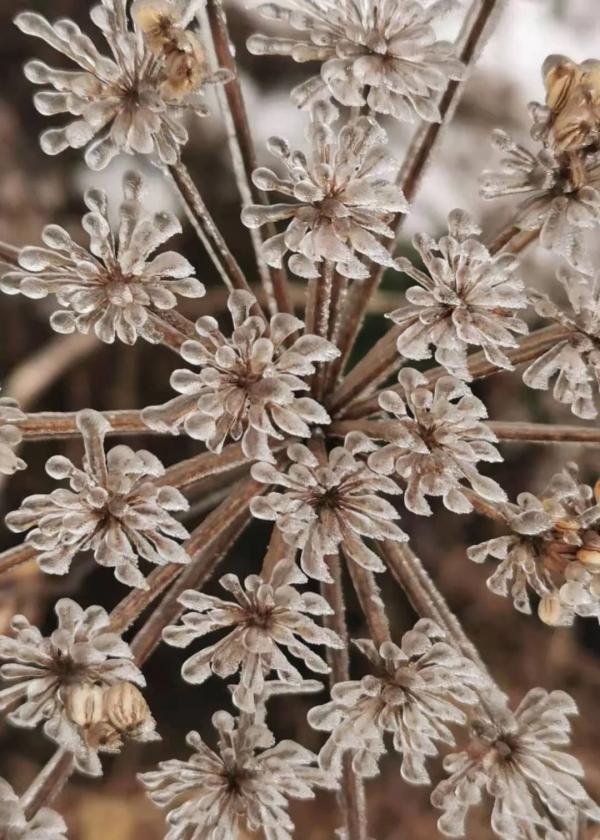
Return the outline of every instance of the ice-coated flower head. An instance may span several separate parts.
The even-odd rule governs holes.
[[[344,277],[362,279],[369,277],[369,267],[357,255],[362,255],[382,266],[395,267],[396,263],[380,239],[394,240],[395,233],[391,225],[395,213],[407,211],[408,206],[401,189],[395,183],[399,164],[386,149],[387,135],[373,118],[365,116],[353,117],[337,132],[334,127],[339,111],[329,102],[313,106],[307,136],[310,146],[308,155],[298,151],[292,151],[284,140],[272,138],[269,143],[270,152],[279,158],[285,170],[285,177],[281,178],[269,169],[263,168],[254,171],[253,180],[259,189],[278,192],[293,199],[293,203],[248,206],[243,210],[242,219],[249,228],[256,228],[267,223],[291,219],[285,232],[277,234],[266,241],[262,252],[269,265],[281,268],[286,252],[292,252],[288,266],[298,276],[317,279],[321,273],[323,260],[333,263],[337,272]]]
[[[139,173],[131,172],[125,175],[123,183],[124,200],[120,207],[120,225],[116,236],[112,234],[106,194],[97,188],[86,192],[85,202],[89,212],[83,217],[82,224],[90,239],[90,252],[75,243],[66,230],[56,225],[46,226],[42,236],[45,247],[25,247],[18,256],[21,269],[4,274],[0,288],[10,294],[20,293],[34,299],[53,294],[62,308],[51,315],[50,324],[59,333],[88,332],[91,328],[102,341],[112,343],[115,338],[132,345],[139,335],[152,342],[159,341],[160,334],[153,322],[153,313],[171,309],[177,305],[176,295],[194,298],[204,296],[204,285],[195,277],[192,265],[180,254],[170,250],[151,257],[157,249],[182,229],[178,219],[170,212],[146,213],[141,202],[143,182]]]
[[[414,513],[429,516],[432,512],[425,496],[441,496],[446,507],[456,513],[467,513],[474,509],[465,492],[464,482],[489,501],[500,502],[507,498],[497,482],[479,473],[477,467],[478,461],[497,462],[503,459],[493,444],[498,439],[484,420],[488,414],[482,402],[474,396],[465,382],[450,376],[440,377],[432,387],[423,374],[411,368],[405,368],[399,373],[399,389],[382,393],[379,401],[382,409],[394,417],[396,422],[384,423],[386,444],[369,456],[369,467],[383,475],[397,475],[406,482],[404,500],[406,507]]]
[[[325,775],[314,765],[316,755],[290,740],[277,743],[268,727],[246,714],[237,719],[222,710],[213,716],[212,721],[218,735],[216,752],[209,748],[197,732],[188,733],[187,742],[194,751],[187,761],[171,760],[160,762],[158,770],[142,774],[140,778],[153,802],[162,807],[172,806],[167,817],[169,828],[164,840],[183,840],[188,837],[210,840],[234,840],[246,828],[250,831],[262,831],[266,840],[292,840],[293,824],[288,812],[288,800],[293,799],[310,799],[314,797],[313,786],[331,786]]]
[[[538,612],[543,621],[552,625],[571,625],[575,615],[600,617],[600,486],[594,490],[578,480],[578,470],[576,464],[568,464],[563,471],[554,476],[539,498],[531,493],[520,493],[515,503],[507,503],[500,507],[512,534],[494,538],[470,548],[467,555],[476,562],[483,562],[489,555],[501,562],[486,583],[491,591],[505,597],[511,597],[517,610],[529,614],[531,610],[528,587],[541,598]]]
[[[185,28],[193,13],[193,4],[186,0],[136,0],[132,7],[133,27],[128,23],[127,0],[102,0],[92,9],[91,17],[107,42],[111,55],[104,56],[72,20],[62,19],[51,25],[41,14],[27,12],[20,13],[14,21],[21,31],[43,40],[77,66],[77,70],[53,68],[38,60],[29,62],[24,71],[32,84],[48,87],[33,97],[37,110],[44,115],[70,114],[76,118],[64,127],[48,129],[41,137],[42,148],[47,154],[56,155],[69,147],[86,148],[85,159],[90,169],[101,170],[119,153],[154,155],[165,164],[178,163],[181,147],[187,143],[188,133],[184,124],[186,114],[207,115],[203,100],[204,85],[227,82],[231,77],[227,70],[208,71],[197,35]],[[156,25],[162,35],[156,38]]]
[[[585,271],[592,270],[585,246],[585,230],[600,227],[600,159],[597,155],[586,158],[576,170],[565,166],[563,161],[547,148],[535,155],[516,143],[504,131],[496,130],[492,137],[493,144],[503,155],[501,171],[487,171],[483,173],[481,194],[488,199],[515,194],[524,197],[518,206],[513,222],[520,229],[530,231],[540,230],[540,244],[564,258],[573,266]]]
[[[181,669],[184,679],[193,684],[201,684],[213,673],[224,679],[240,670],[239,684],[233,690],[233,702],[243,711],[254,713],[257,700],[264,691],[266,677],[274,670],[281,681],[302,685],[302,675],[286,656],[286,652],[302,660],[310,670],[320,673],[329,673],[328,664],[305,643],[343,648],[342,640],[332,631],[317,624],[310,616],[331,614],[332,610],[325,599],[314,593],[297,591],[297,585],[307,581],[293,561],[284,559],[277,564],[267,579],[253,574],[241,584],[237,576],[229,574],[220,579],[221,586],[235,597],[235,601],[228,601],[191,590],[184,593],[178,600],[190,611],[183,615],[182,624],[168,626],[162,634],[166,643],[185,648],[195,639],[222,630],[228,631],[224,637],[190,657]]]
[[[285,436],[310,437],[310,424],[329,424],[330,417],[320,404],[310,397],[296,395],[309,390],[306,378],[315,372],[315,363],[333,360],[340,352],[326,339],[313,335],[296,335],[304,330],[304,323],[290,314],[279,313],[272,317],[269,325],[261,316],[250,313],[257,300],[249,293],[237,289],[229,297],[228,305],[234,328],[230,339],[222,333],[216,320],[211,316],[200,317],[195,326],[200,339],[184,341],[180,352],[186,361],[199,367],[201,371],[176,370],[171,379],[172,387],[182,395],[161,406],[148,407],[143,413],[144,421],[155,430],[177,432],[182,426],[191,437],[204,441],[211,451],[220,452],[227,439],[241,440],[243,452],[250,459],[273,460],[268,441],[282,441]]]
[[[116,578],[127,586],[147,588],[147,584],[138,564],[140,558],[159,565],[170,563],[187,563],[190,559],[178,541],[189,536],[185,527],[172,516],[170,512],[188,510],[188,502],[176,488],[155,484],[166,472],[160,461],[147,450],[134,451],[125,445],[117,445],[104,454],[104,439],[111,426],[102,415],[89,408],[77,414],[77,426],[83,437],[85,453],[81,470],[64,456],[54,456],[47,461],[46,471],[53,479],[69,481],[70,489],[59,488],[48,494],[36,494],[26,498],[19,509],[8,514],[6,518],[7,525],[15,532],[29,531],[26,540],[37,552],[36,558],[41,570],[51,574],[66,574],[78,552],[93,551],[95,560],[101,565],[114,568]]]
[[[332,689],[330,702],[310,710],[308,720],[313,727],[331,733],[320,754],[320,763],[324,770],[337,776],[341,775],[343,754],[351,753],[355,773],[368,777],[377,775],[379,758],[386,752],[384,741],[385,733],[392,733],[394,749],[402,755],[401,773],[406,780],[413,783],[428,783],[429,775],[425,765],[426,758],[437,755],[436,741],[454,745],[455,741],[449,725],[466,723],[466,717],[460,706],[476,704],[478,698],[477,689],[486,682],[476,666],[445,641],[445,634],[430,620],[422,619],[403,636],[399,646],[391,642],[384,642],[379,648],[370,640],[359,640],[354,643],[369,659],[376,672],[359,680],[337,683]]]
[[[584,419],[595,419],[598,415],[600,384],[600,277],[583,274],[569,267],[562,266],[556,276],[563,287],[572,310],[572,314],[568,314],[545,295],[533,289],[530,294],[537,312],[540,316],[551,319],[567,328],[570,334],[558,341],[545,353],[533,362],[524,373],[523,380],[530,387],[545,390],[549,388],[550,380],[556,375],[553,391],[554,399],[571,406],[572,413]]]
[[[316,100],[331,96],[345,106],[367,106],[374,112],[390,115],[399,120],[413,122],[417,117],[434,123],[441,119],[436,100],[438,92],[445,90],[449,80],[464,78],[464,66],[455,55],[453,45],[436,39],[435,24],[443,14],[458,5],[454,0],[401,0],[303,0],[273,0],[258,7],[265,17],[284,22],[301,34],[291,37],[252,36],[248,42],[249,51],[256,54],[287,55],[298,62],[321,61],[320,73],[292,90],[292,98],[299,107],[308,107]]]
[[[0,840],[67,840],[67,827],[61,816],[56,812],[46,807],[42,807],[28,820],[19,798],[9,783],[0,777]]]
[[[77,770],[90,775],[101,775],[102,770],[97,750],[114,751],[122,745],[118,738],[103,744],[98,727],[106,723],[101,709],[85,722],[73,713],[71,701],[74,692],[86,690],[95,693],[123,683],[144,686],[144,677],[133,661],[133,655],[128,645],[110,629],[110,618],[101,606],[91,606],[84,610],[71,599],[60,599],[55,606],[59,626],[47,638],[23,616],[15,616],[11,622],[12,636],[0,636],[0,678],[7,687],[0,690],[0,711],[9,710],[8,721],[18,727],[31,729],[43,723],[44,733],[59,745],[74,753]],[[126,734],[141,741],[157,739],[154,722],[149,712],[140,727]]]
[[[548,692],[541,688],[530,690],[514,713],[506,708],[496,708],[490,717],[475,719],[472,724],[472,739],[466,751],[446,756],[444,766],[450,776],[439,784],[432,794],[432,805],[444,811],[437,826],[444,835],[457,838],[465,836],[465,819],[470,808],[480,804],[484,790],[493,800],[491,823],[494,833],[503,840],[571,840],[579,835],[578,828],[580,814],[596,821],[600,820],[600,808],[590,799],[579,779],[584,773],[579,761],[561,749],[570,742],[570,724],[567,718],[577,713],[577,708],[571,697],[563,691]]]
[[[25,469],[27,465],[23,459],[17,456],[14,450],[22,442],[22,434],[20,429],[14,424],[26,419],[15,400],[8,398],[0,398],[0,474],[7,475],[13,475],[16,471]]]
[[[491,255],[477,237],[482,231],[464,211],[454,209],[448,217],[448,235],[437,241],[423,234],[415,236],[414,245],[425,265],[427,273],[416,269],[406,257],[399,260],[399,268],[420,285],[408,288],[406,295],[408,305],[392,312],[389,316],[402,330],[397,343],[399,353],[406,358],[418,360],[432,357],[431,346],[435,346],[435,359],[452,374],[468,380],[467,351],[470,345],[482,348],[488,360],[499,367],[511,369],[512,365],[500,348],[517,346],[514,334],[527,334],[527,326],[514,312],[528,305],[522,282],[517,273],[518,261],[510,254]]]
[[[325,557],[342,552],[347,559],[373,571],[384,571],[383,561],[366,544],[365,539],[404,541],[408,538],[395,522],[400,516],[391,504],[381,494],[398,494],[400,490],[395,482],[376,473],[359,457],[375,447],[362,433],[348,433],[343,446],[334,447],[322,463],[305,445],[293,444],[287,448],[287,455],[292,464],[285,472],[265,463],[254,464],[252,474],[256,480],[284,488],[251,500],[251,511],[256,518],[276,521],[287,544],[301,551],[300,562],[303,570],[309,577],[325,581],[332,580]]]

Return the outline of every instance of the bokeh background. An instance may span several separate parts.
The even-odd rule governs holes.
[[[448,211],[459,205],[479,217],[487,235],[499,231],[510,218],[511,201],[488,204],[478,197],[477,175],[495,160],[487,139],[497,125],[527,140],[527,101],[542,96],[540,66],[547,53],[564,53],[577,60],[600,56],[600,18],[597,0],[508,0],[501,21],[466,85],[462,100],[427,173],[403,234],[402,249],[410,255],[410,235],[418,230],[441,234]],[[489,593],[484,583],[491,570],[472,565],[465,556],[466,546],[493,535],[492,526],[475,516],[457,518],[437,509],[434,522],[405,514],[402,520],[418,551],[503,687],[516,702],[532,685],[571,691],[582,712],[574,727],[574,751],[585,764],[590,792],[600,798],[600,735],[598,719],[600,632],[592,620],[555,631],[515,612],[512,604]],[[75,151],[48,159],[37,146],[43,119],[32,108],[30,87],[21,74],[23,62],[32,55],[52,60],[51,50],[22,36],[10,22],[17,12],[31,8],[52,18],[67,15],[86,25],[90,0],[0,0],[0,239],[18,245],[38,243],[42,226],[55,221],[81,237],[82,189],[99,184],[118,202],[121,176],[132,160],[117,160],[104,174],[90,174]],[[28,410],[135,408],[164,401],[170,396],[169,374],[178,364],[172,352],[140,342],[133,348],[103,345],[90,337],[58,338],[47,325],[52,303],[5,296],[0,297],[0,380],[5,395],[16,396]],[[134,775],[164,757],[187,755],[184,734],[192,728],[208,733],[211,714],[229,701],[226,689],[214,680],[199,689],[184,685],[179,676],[182,653],[162,647],[148,664],[149,699],[164,741],[152,747],[129,745],[120,756],[107,762],[103,781],[74,780],[56,804],[67,819],[73,840],[152,840],[163,837],[161,814],[140,793]],[[306,68],[278,58],[258,59],[245,51],[245,38],[255,29],[255,13],[240,1],[227,4],[259,157],[265,160],[264,141],[272,134],[283,134],[296,145],[302,143],[304,118],[288,100],[289,87],[305,76]],[[16,611],[50,629],[53,603],[61,595],[75,596],[84,604],[100,602],[110,609],[125,593],[109,574],[83,558],[66,579],[48,579],[28,565],[0,579],[0,633]],[[239,222],[239,204],[220,120],[213,117],[194,123],[186,159],[224,233],[250,277],[254,278],[249,238]],[[427,790],[410,787],[401,780],[397,761],[392,756],[382,763],[382,776],[368,783],[372,832],[375,840],[430,840],[437,835]],[[523,489],[541,490],[548,478],[570,458],[580,462],[585,479],[593,482],[600,473],[598,451],[508,444],[503,447],[505,461],[493,473],[512,496]],[[517,374],[502,374],[477,386],[495,420],[568,421],[573,418],[546,395],[526,390]],[[0,773],[21,791],[53,750],[40,734],[15,730],[0,722]],[[30,466],[1,488],[2,513],[15,508],[25,495],[51,489],[42,465],[57,450],[78,459],[81,445],[74,442],[28,444],[23,453]],[[187,316],[223,313],[225,297],[202,250],[187,227],[177,246],[193,261],[210,292],[204,300],[183,304]],[[295,808],[299,838],[330,840],[337,824],[333,798],[327,795]],[[305,700],[273,704],[271,721],[279,736],[295,738],[317,750],[320,737],[307,728]],[[400,304],[405,281],[401,276],[388,276],[374,303],[360,346],[369,347],[385,327],[382,314]],[[267,534],[256,524],[228,560],[228,569],[243,573],[257,570]],[[128,439],[133,447],[149,446],[168,464],[197,452],[197,444],[184,439]],[[396,634],[408,628],[415,618],[402,594],[386,579],[383,584]],[[523,260],[528,284],[551,286],[554,262],[536,249]],[[149,204],[177,209],[177,203],[157,172],[146,166]],[[492,836],[484,818],[475,814],[470,822],[469,839],[486,840]],[[411,138],[411,127],[394,128],[391,141],[399,157]],[[350,628],[353,636],[366,635],[359,611],[350,598]],[[3,548],[16,540],[4,528],[0,533]],[[440,764],[431,762],[433,779],[440,778]],[[448,21],[448,36],[454,33],[457,21]]]

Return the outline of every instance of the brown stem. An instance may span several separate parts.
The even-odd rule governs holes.
[[[20,249],[13,246],[7,243],[0,241],[0,263],[16,268],[19,268],[19,262],[18,260]]]
[[[26,440],[36,441],[74,437],[81,435],[76,425],[77,412],[40,412],[27,414],[24,420],[15,421],[14,425],[18,427]],[[141,418],[141,412],[136,410],[103,411],[103,416],[110,422],[112,428],[108,431],[108,435],[143,434],[153,435],[157,433],[147,427]]]
[[[384,604],[375,574],[350,560],[346,563],[363,613],[365,617],[371,638],[377,646],[390,640],[390,627]]]
[[[230,142],[238,186],[242,200],[247,203],[268,205],[269,201],[265,193],[257,189],[252,180],[252,174],[257,167],[257,160],[239,74],[233,51],[226,13],[221,0],[207,0],[206,13],[211,31],[218,66],[231,70],[234,79],[223,87],[223,93],[227,106],[227,116],[231,123]],[[265,264],[260,251],[263,239],[276,234],[276,228],[271,223],[256,231],[250,231],[257,256],[257,261],[267,298],[273,295],[276,311],[293,312],[289,294],[285,269],[269,269]]]
[[[50,805],[60,792],[73,771],[74,764],[72,754],[64,749],[58,749],[47,763],[40,771],[30,786],[21,798],[21,802],[25,815],[28,820],[32,819],[41,807]]]
[[[425,123],[417,132],[408,151],[404,165],[400,174],[400,182],[405,196],[409,204],[415,198],[420,182],[441,134],[453,115],[462,87],[461,82],[452,80],[448,85],[439,103],[441,118],[439,123]],[[380,284],[385,271],[384,267],[377,267],[362,285],[356,285],[345,315],[345,328],[339,344],[342,353],[337,362],[337,371],[343,370],[362,325],[370,299]],[[464,64],[469,68],[477,57],[484,41],[488,36],[495,13],[500,7],[502,0],[475,0],[470,12],[467,16],[457,42],[461,47],[459,55]],[[396,227],[396,235],[392,248],[395,244],[405,217],[400,214]]]
[[[330,686],[349,680],[349,641],[345,615],[345,606],[343,592],[341,563],[339,556],[333,555],[326,559],[333,582],[321,584],[321,593],[331,606],[333,613],[324,619],[326,626],[338,634],[344,642],[344,647],[340,649],[327,649],[327,657],[331,669],[330,678]],[[348,840],[367,840],[367,826],[364,789],[362,781],[355,772],[352,765],[352,756],[350,752],[345,753],[342,764],[342,785],[340,798],[345,822],[345,827]]]
[[[488,424],[495,433],[500,441],[524,441],[534,443],[574,443],[586,445],[600,445],[600,428],[583,426],[520,422],[491,421]]]
[[[182,162],[169,167],[169,172],[183,200],[194,227],[226,285],[232,290],[237,289],[250,290],[245,277],[235,258],[221,234],[190,175],[187,169]]]
[[[249,462],[243,452],[240,444],[231,444],[223,448],[220,454],[208,451],[178,463],[167,469],[162,477],[158,479],[157,484],[177,487],[178,489],[186,488],[204,479],[209,476],[216,475]]]
[[[261,576],[265,580],[269,578],[278,562],[286,556],[291,550],[284,539],[281,531],[278,526],[274,524],[272,530],[268,548],[263,560]]]
[[[23,543],[0,553],[0,576],[16,567],[32,560],[37,556],[38,552],[34,547],[27,543]]]
[[[563,339],[569,335],[569,331],[561,325],[552,325],[535,331],[525,338],[518,347],[507,350],[506,355],[514,366],[534,360],[540,356],[558,341]],[[481,379],[504,370],[499,368],[487,359],[483,351],[470,355],[468,362],[468,368],[472,379]],[[379,410],[379,392],[365,399],[357,400],[340,413],[345,419],[363,417],[367,416]],[[446,369],[440,366],[427,370],[425,374],[432,385],[440,378],[449,374]],[[394,385],[386,390],[399,391],[399,385]]]
[[[448,605],[419,559],[407,544],[384,540],[380,545],[382,555],[392,574],[406,593],[415,611],[422,617],[430,618],[444,630],[464,655],[473,660],[485,674],[489,673],[477,650],[465,633],[460,623]]]
[[[140,666],[149,657],[159,642],[164,628],[178,619],[184,609],[178,602],[178,598],[186,589],[198,588],[209,579],[220,561],[222,554],[245,527],[249,515],[248,510],[251,499],[264,491],[265,485],[252,480],[246,480],[239,483],[223,503],[208,515],[201,525],[197,527],[185,546],[192,560],[189,566],[179,567],[173,577],[178,579],[163,600],[133,639],[131,646],[136,663]]]

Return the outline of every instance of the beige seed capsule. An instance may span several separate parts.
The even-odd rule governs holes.
[[[583,547],[578,550],[575,559],[584,565],[596,568],[600,568],[600,550],[591,548]]]
[[[550,626],[556,626],[560,624],[563,612],[559,597],[554,594],[553,595],[545,596],[540,600],[538,607],[538,614],[540,619],[546,624]]]
[[[89,727],[102,721],[104,717],[104,691],[101,686],[87,683],[70,686],[66,693],[65,709],[68,716],[74,723],[83,728]]]
[[[166,98],[178,100],[199,89],[207,74],[207,66],[205,53],[199,41],[192,33],[180,31],[177,41],[177,48],[165,53],[165,77],[161,87],[162,93]]]
[[[104,692],[104,708],[107,719],[118,732],[128,732],[136,729],[144,723],[150,716],[149,708],[142,694],[136,686],[127,682],[123,682],[112,685]]]
[[[158,55],[173,48],[173,42],[178,29],[176,16],[172,4],[166,0],[135,0],[131,8],[132,17],[137,26],[144,36],[145,40],[151,51]]]

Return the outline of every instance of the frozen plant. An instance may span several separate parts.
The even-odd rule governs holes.
[[[185,224],[144,197],[141,174],[127,172],[115,225],[107,195],[96,187],[86,191],[85,248],[67,216],[44,228],[40,248],[0,244],[0,291],[56,302],[49,323],[64,336],[5,377],[0,409],[0,475],[26,486],[22,505],[5,516],[9,530],[27,536],[0,553],[4,635],[0,635],[0,711],[9,725],[46,734],[57,750],[27,787],[0,779],[0,840],[65,840],[67,827],[52,805],[74,770],[98,777],[103,756],[140,741],[118,766],[144,786],[168,840],[293,840],[304,833],[294,803],[335,791],[310,813],[325,815],[315,830],[346,840],[386,837],[385,809],[366,808],[364,782],[393,766],[403,833],[412,836],[410,784],[429,786],[443,765],[449,775],[432,792],[442,835],[465,837],[469,808],[491,803],[490,831],[501,840],[575,840],[600,820],[578,759],[565,752],[576,702],[562,690],[529,689],[516,712],[432,578],[470,574],[453,535],[489,519],[495,529],[467,552],[473,562],[498,561],[487,586],[545,622],[539,632],[600,616],[600,485],[585,454],[559,472],[544,491],[507,498],[511,441],[519,440],[518,484],[532,487],[528,443],[548,447],[540,460],[547,467],[564,444],[600,444],[597,426],[561,423],[565,404],[582,420],[597,419],[599,406],[600,294],[588,233],[600,225],[600,61],[551,56],[542,67],[545,102],[532,104],[532,152],[496,130],[501,170],[483,175],[484,196],[518,196],[505,226],[492,237],[465,210],[451,210],[445,231],[416,236],[412,253],[400,232],[440,133],[460,100],[461,84],[498,17],[502,0],[465,4],[444,0],[258,0],[258,12],[271,28],[248,41],[253,53],[313,63],[314,74],[290,93],[306,125],[304,152],[275,137],[268,144],[274,168],[260,167],[251,124],[260,119],[245,103],[238,62],[241,47],[229,33],[226,4],[211,0],[102,0],[90,10],[96,30],[24,10],[15,24],[68,59],[56,69],[35,58],[25,67],[41,114],[70,120],[43,132],[41,146],[48,155],[79,148],[89,169],[101,170],[123,153],[173,192],[202,252],[184,241],[187,257],[165,247]],[[78,366],[95,405],[62,412],[29,406],[48,362],[81,343],[112,342],[109,383],[95,379],[95,365]],[[158,690],[165,732],[174,733],[185,689],[199,724],[186,738],[192,754],[154,762],[143,745],[159,737],[145,694],[144,665],[162,642],[164,656],[177,657],[184,684],[151,676],[148,697]],[[201,155],[204,178],[215,178],[204,142],[225,135],[241,205],[228,215],[238,230],[220,230],[186,160]],[[570,305],[538,287],[520,253],[538,244],[548,250]],[[206,85],[222,82],[209,132],[196,131]],[[49,441],[48,481],[24,470],[38,440]],[[374,342],[366,317],[381,310],[379,286],[386,271],[384,335]],[[454,43],[442,41],[442,18],[452,10],[462,27]],[[218,681],[225,709],[212,714],[210,691]],[[420,120],[402,161],[404,124]],[[108,408],[113,393],[131,395],[130,407]],[[234,193],[219,169],[216,199]],[[522,397],[521,420],[499,419]],[[310,725],[285,733],[299,709]],[[554,386],[540,413],[534,390]],[[423,563],[412,548],[415,541],[436,555]],[[25,740],[20,764],[34,763]],[[55,410],[63,395],[58,389],[46,406]],[[516,646],[505,667],[518,669]],[[121,594],[106,567],[129,589]],[[166,744],[163,756],[177,756],[177,745]],[[464,614],[474,616],[471,587]],[[145,400],[149,378],[157,396]]]

